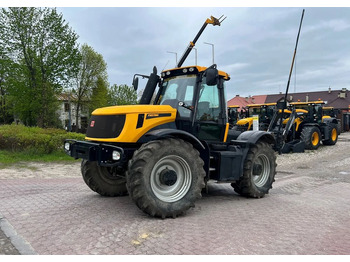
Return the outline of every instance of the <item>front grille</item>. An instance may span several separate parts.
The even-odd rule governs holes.
[[[90,138],[114,138],[118,137],[123,129],[125,122],[126,115],[92,115],[90,122],[88,127],[86,136]]]

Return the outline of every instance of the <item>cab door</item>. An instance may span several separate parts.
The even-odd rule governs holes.
[[[195,128],[196,136],[201,140],[217,142],[221,142],[224,141],[225,132],[226,128],[226,124],[224,120],[227,118],[227,112],[222,109],[227,107],[222,103],[224,99],[220,99],[222,95],[223,90],[219,89],[217,85],[213,85],[211,86],[204,84],[204,80],[200,85],[198,91],[198,97],[197,108],[194,116],[195,118]]]

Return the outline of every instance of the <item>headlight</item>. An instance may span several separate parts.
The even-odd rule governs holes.
[[[113,151],[112,154],[112,159],[118,161],[116,160],[120,160],[120,156],[121,156],[119,151]]]
[[[64,147],[66,151],[70,151],[70,144],[71,143],[67,142],[64,144]]]

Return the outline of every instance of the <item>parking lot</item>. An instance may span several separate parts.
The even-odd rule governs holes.
[[[277,156],[278,165],[275,183],[269,194],[261,199],[249,199],[237,195],[229,184],[210,183],[208,192],[186,214],[175,219],[158,219],[150,217],[138,209],[128,196],[112,198],[102,197],[90,190],[85,184],[80,175],[80,163],[58,164],[21,164],[0,170],[0,224],[3,232],[0,232],[0,254],[38,254],[42,255],[59,254],[197,254],[240,254],[244,255],[305,254],[350,254],[350,132],[340,134],[338,142],[335,146],[321,146],[317,151]]]

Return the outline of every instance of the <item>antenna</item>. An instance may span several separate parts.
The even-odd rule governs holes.
[[[287,98],[289,89],[290,81],[293,70],[293,66],[294,66],[297,49],[300,33],[305,9],[303,9],[301,18],[298,32],[296,41],[295,48],[292,61],[288,80],[285,94],[283,104],[281,115],[280,124],[278,128],[278,131],[276,139],[276,143],[278,146],[279,154],[281,154],[281,147],[279,146],[281,133],[282,121],[284,113],[284,111],[287,107]]]
[[[295,63],[294,78],[294,93],[296,93],[296,85],[297,71],[297,56],[295,59]]]
[[[163,68],[162,70],[163,72],[169,62],[170,61],[169,59]]]

